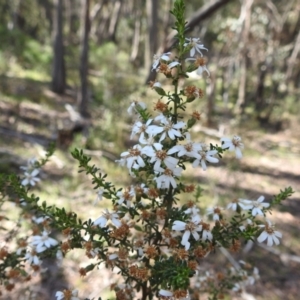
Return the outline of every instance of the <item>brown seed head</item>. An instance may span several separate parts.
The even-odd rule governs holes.
[[[239,240],[233,240],[231,247],[230,248],[229,247],[230,251],[234,252],[238,252],[240,250],[241,246],[241,244]]]
[[[180,249],[177,249],[174,251],[174,255],[176,260],[187,260],[189,256],[188,250],[187,252],[184,248],[178,248]]]
[[[186,185],[185,188],[185,192],[190,193],[191,193],[195,191],[195,185],[191,184],[192,185]]]
[[[154,110],[157,110],[163,113],[167,111],[168,109],[168,105],[164,103],[160,100],[159,100],[155,103],[154,108]]]
[[[10,283],[9,283],[5,285],[5,289],[8,291],[12,291],[14,289],[15,285],[16,284]]]
[[[6,247],[2,247],[0,250],[0,259],[1,259],[5,258],[8,254],[7,248]]]
[[[195,65],[197,67],[201,66],[202,67],[206,65],[207,63],[207,58],[205,57],[199,57],[199,56],[196,58]]]
[[[192,114],[192,118],[193,118],[199,121],[201,117],[201,113],[197,111],[194,111]]]
[[[193,260],[192,260],[188,262],[188,267],[192,270],[196,270],[198,266],[198,265],[197,261]]]
[[[187,291],[185,290],[175,290],[173,293],[174,298],[177,299],[187,298]]]
[[[194,253],[195,257],[199,259],[200,258],[206,257],[204,256],[207,254],[207,250],[202,247],[203,246],[198,246],[194,251]]]
[[[167,213],[165,208],[158,208],[156,211],[156,216],[160,219],[164,220],[166,216]]]
[[[154,199],[158,197],[159,195],[158,190],[155,188],[149,188],[148,192],[148,196],[150,199]]]
[[[148,246],[145,250],[145,252],[144,250],[146,256],[151,259],[155,258],[158,254],[157,249],[153,246],[152,245]]]
[[[63,230],[62,229],[62,234],[65,236],[69,236],[71,232],[71,228],[69,227],[67,228]]]
[[[80,268],[79,271],[79,273],[81,277],[85,277],[87,273],[86,269],[84,268]]]
[[[16,278],[20,275],[20,271],[15,269],[11,269],[11,271],[10,269],[7,275],[7,277],[12,278]]]
[[[68,252],[71,248],[71,244],[69,240],[66,241],[61,244],[61,249],[63,253],[64,253]]]

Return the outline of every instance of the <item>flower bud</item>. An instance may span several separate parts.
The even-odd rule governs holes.
[[[193,101],[197,98],[194,96],[186,99],[188,103],[194,102]]]
[[[154,90],[161,96],[162,96],[166,95],[165,91],[163,91],[165,90],[160,87],[154,87]]]
[[[192,118],[188,120],[187,124],[187,128],[190,128],[194,126],[196,122],[196,119],[194,118]]]

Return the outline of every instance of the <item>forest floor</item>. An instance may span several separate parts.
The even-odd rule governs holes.
[[[228,199],[243,195],[250,199],[255,199],[264,194],[268,202],[283,188],[290,186],[294,189],[295,193],[278,208],[269,219],[276,223],[277,229],[283,233],[282,244],[278,247],[270,248],[256,244],[245,245],[240,254],[234,255],[234,259],[238,261],[247,254],[247,260],[254,263],[259,269],[261,278],[256,285],[246,291],[254,297],[246,299],[294,300],[299,299],[300,273],[300,241],[299,237],[300,221],[300,122],[295,118],[291,118],[288,126],[283,131],[271,132],[240,127],[239,132],[245,143],[245,154],[242,160],[227,165],[228,159],[217,166],[211,167],[205,173],[199,170],[191,174],[208,189],[213,202],[224,198]],[[57,129],[60,124],[71,118],[64,108],[66,103],[73,103],[72,96],[57,97],[47,90],[47,85],[35,82],[22,81],[15,85],[15,90],[9,90],[6,85],[1,87],[0,100],[0,172],[19,171],[19,167],[25,163],[27,159],[42,153],[41,149],[51,141],[57,138]],[[83,189],[91,185],[82,181],[82,176],[73,183],[69,183],[71,176],[77,176],[76,165],[69,155],[68,145],[74,146],[71,141],[67,141],[67,145],[59,149],[53,160],[45,169],[43,176],[43,180],[52,185],[63,185],[60,190],[57,186],[55,191],[49,189],[48,196],[53,193],[52,199],[56,197],[60,199],[55,205],[66,205],[72,209],[78,208],[81,214],[84,208],[78,206],[91,202],[94,195],[93,190],[87,195]],[[66,260],[62,270],[54,270],[51,276],[46,276],[40,283],[35,278],[37,299],[53,299],[54,291],[61,289],[67,283],[78,288],[85,296],[94,297],[104,292],[109,294],[108,289],[113,280],[104,269],[80,279],[78,275],[78,255]],[[212,254],[205,263],[209,269],[216,265],[228,265],[227,258],[221,254]],[[0,299],[32,299],[21,288]],[[102,149],[94,149],[101,153],[94,159],[108,169],[116,169],[108,158],[101,157]],[[22,97],[12,99],[9,94],[22,95]],[[31,96],[27,98],[21,98],[27,93],[36,97],[32,100]],[[80,137],[75,143],[80,149]],[[79,187],[74,192],[74,185]],[[200,299],[207,299],[204,294]],[[111,153],[113,157],[119,153]],[[69,177],[67,182],[63,177]],[[104,165],[103,160],[109,161]],[[60,279],[55,282],[54,277]],[[94,119],[91,124],[95,125]],[[37,194],[42,191],[38,189]]]

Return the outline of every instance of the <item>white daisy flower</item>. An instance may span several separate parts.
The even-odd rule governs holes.
[[[278,231],[275,231],[274,228],[274,224],[273,226],[270,220],[266,219],[266,221],[265,225],[260,225],[258,226],[264,228],[264,229],[261,233],[257,239],[258,242],[261,243],[267,240],[267,244],[269,247],[273,246],[273,244],[279,245],[280,243],[279,237],[280,238],[282,238],[282,234]]]
[[[243,145],[242,140],[239,136],[235,136],[231,139],[226,137],[222,138],[221,139],[222,145],[222,149],[227,149],[227,147],[229,151],[235,151],[236,157],[237,158],[239,159],[242,158],[242,153],[241,151],[244,147],[244,143]]]
[[[201,165],[202,169],[205,171],[207,168],[206,162],[214,163],[218,163],[219,161],[219,159],[213,156],[219,152],[216,150],[210,150],[208,151],[200,151],[198,152],[200,157],[195,160],[192,165],[193,167],[194,168],[200,165]]]
[[[25,178],[24,178],[21,183],[23,186],[32,185],[30,186],[35,186],[36,183],[40,181],[41,180],[37,177],[35,177],[39,174],[39,170],[37,169],[35,169],[30,172],[29,171],[24,173]]]
[[[132,139],[135,135],[139,134],[139,141],[141,142],[140,140],[145,138],[145,134],[149,125],[151,124],[152,120],[153,119],[148,119],[146,123],[143,123],[140,121],[135,122],[132,128],[132,133],[131,131],[130,139]]]
[[[28,247],[27,250],[26,255],[25,253],[24,259],[30,264],[39,265],[41,261],[40,260],[38,256],[37,257],[37,252],[35,248],[36,247]]]
[[[254,200],[240,199],[240,206],[245,210],[252,209],[252,215],[255,216],[259,215],[263,216],[264,214],[262,209],[265,208],[269,207],[271,205],[268,203],[263,203],[264,199],[265,199],[264,196],[260,196],[257,200],[253,201]]]
[[[120,227],[121,226],[121,222],[120,222],[118,214],[115,212],[111,212],[107,209],[106,208],[102,216],[97,219],[92,223],[95,225],[97,225],[101,227],[102,228],[106,226],[109,220],[111,220],[111,221],[116,227]]]
[[[214,222],[215,221],[219,221],[220,219],[221,212],[222,208],[218,207],[214,207],[212,208],[208,208],[206,209],[207,215],[211,215],[212,213],[213,217]]]
[[[185,125],[185,122],[182,121],[178,122],[175,124],[169,119],[165,119],[161,121],[162,125],[161,126],[153,125],[149,126],[147,132],[148,133],[154,135],[152,136],[156,136],[158,134],[162,133],[160,138],[159,141],[160,142],[164,140],[167,136],[171,139],[173,140],[177,137],[181,137],[182,135],[180,131]]]
[[[200,224],[202,225],[202,235],[201,239],[204,241],[208,241],[206,240],[212,241],[213,237],[213,236],[210,230],[210,224],[208,223],[206,223],[202,221]]]
[[[201,143],[196,143],[191,141],[190,135],[189,133],[185,133],[187,142],[185,145],[177,145],[173,147],[166,153],[171,154],[177,153],[178,157],[185,156],[187,156],[193,158],[199,158],[200,160],[200,155],[198,152],[202,150],[202,148]]]
[[[124,201],[127,207],[131,207],[131,202],[134,195],[134,190],[125,189],[124,191],[118,191],[116,195],[116,196],[120,199],[116,202],[120,205],[124,203]]]
[[[244,199],[235,199],[227,205],[227,209],[232,209],[230,210],[236,211],[239,206],[242,209],[247,209],[251,208],[251,206],[247,206],[244,201]]]
[[[167,151],[163,150],[163,145],[159,143],[153,143],[153,147],[151,148],[143,148],[143,154],[147,155],[150,159],[150,163],[154,163],[153,170],[159,172],[161,168],[161,164],[163,163],[167,166],[166,167],[172,170],[175,168],[179,160],[171,156],[167,155]]]
[[[184,43],[184,47],[191,46],[190,52],[190,56],[193,57],[196,53],[197,51],[202,57],[203,55],[201,51],[201,50],[205,50],[208,51],[208,49],[204,47],[204,45],[200,43],[200,39],[198,38],[186,38],[186,41],[188,42]]]
[[[199,215],[194,215],[196,216],[193,216],[190,222],[185,222],[177,220],[173,222],[172,230],[180,231],[184,231],[181,242],[181,245],[185,246],[186,251],[190,248],[190,244],[189,240],[191,233],[195,240],[199,240],[200,237],[198,233],[200,231],[202,231],[201,218]]]
[[[140,167],[144,167],[145,165],[144,161],[141,155],[142,155],[142,148],[141,146],[137,144],[127,151],[121,153],[121,161],[122,159],[126,160],[122,162],[123,164],[126,163],[127,168],[130,169],[134,167],[135,169],[139,169]]]
[[[39,253],[40,253],[51,247],[58,245],[58,241],[50,237],[49,238],[49,234],[47,231],[43,231],[41,236],[37,235],[33,236],[32,237],[30,244],[34,246],[38,254]]]
[[[175,167],[177,168],[171,169],[165,168],[167,169],[160,168],[159,171],[162,174],[159,176],[154,178],[157,184],[157,188],[162,189],[168,189],[171,185],[174,189],[178,186],[174,177],[178,177],[180,176],[183,169],[179,167]]]

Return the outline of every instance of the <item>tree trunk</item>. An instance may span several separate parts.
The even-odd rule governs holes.
[[[259,74],[258,79],[255,96],[255,109],[258,115],[264,107],[265,105],[264,93],[265,85],[265,79],[267,72],[267,66],[265,65],[261,65],[259,69]]]
[[[81,43],[80,66],[80,88],[78,98],[78,109],[82,117],[88,116],[88,103],[89,99],[88,88],[88,59],[89,45],[88,40],[90,28],[90,15],[89,17],[90,9],[90,0],[81,0],[82,4],[81,30]]]
[[[166,46],[168,34],[169,32],[169,28],[170,28],[172,23],[171,22],[171,15],[170,13],[166,13],[163,18],[162,23],[163,31],[163,35],[162,39],[164,43],[163,48],[162,47],[161,52],[167,45]],[[164,11],[169,12],[172,8],[172,0],[167,0],[165,4]]]
[[[122,1],[118,0],[116,1],[115,1],[111,17],[110,18],[109,26],[108,31],[108,39],[113,42],[116,42],[116,32],[120,14],[121,11]]]
[[[135,12],[134,35],[133,33],[133,36],[132,47],[131,51],[130,60],[136,67],[137,65],[136,60],[138,56],[141,33],[141,26],[142,8],[140,7],[136,7]]]
[[[102,3],[96,3],[92,9],[91,8],[90,16],[90,20],[91,26],[90,33],[92,37],[96,36],[98,24],[98,23],[94,21],[96,20],[98,16],[100,16],[102,11],[104,7],[107,3],[107,1],[102,1]]]
[[[147,0],[146,3],[147,24],[148,26],[148,34],[145,40],[145,67],[146,69],[150,69],[153,56],[157,50],[158,46],[158,25],[157,27],[158,21],[158,0]]]
[[[54,54],[52,70],[52,82],[51,87],[52,91],[59,94],[63,94],[65,90],[66,80],[65,66],[64,57],[63,32],[63,8],[62,4],[63,0],[56,0],[55,5],[54,29],[53,35],[54,39],[54,44],[53,48]]]
[[[241,54],[240,71],[240,80],[239,85],[238,98],[235,107],[235,114],[243,114],[244,112],[246,100],[247,75],[247,64],[248,48],[248,44],[251,22],[251,8],[254,0],[245,0],[243,6],[241,10],[241,19],[244,19],[244,26],[242,34],[242,39],[241,41],[242,45],[242,49],[240,53]]]
[[[288,66],[286,74],[286,76],[285,76],[287,81],[292,77],[294,68],[297,64],[296,63],[297,57],[300,51],[300,31],[299,31],[295,42],[295,46],[294,47],[290,57],[288,60]]]

